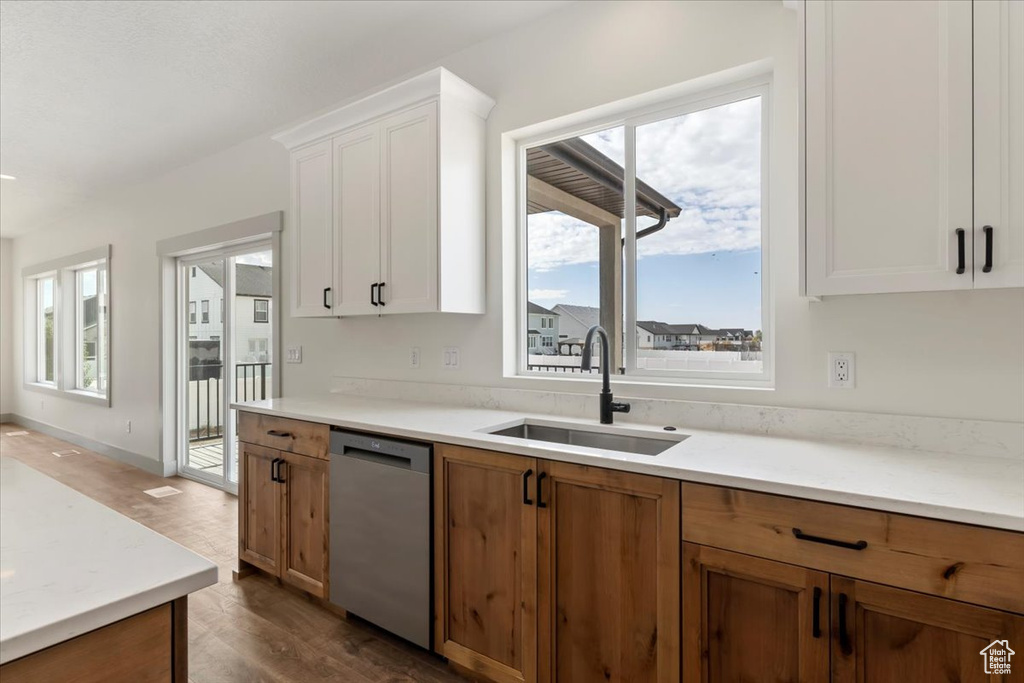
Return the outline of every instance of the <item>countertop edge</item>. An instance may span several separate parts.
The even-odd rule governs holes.
[[[216,584],[218,580],[218,567],[211,562],[206,568],[155,587],[151,589],[81,613],[72,615],[61,620],[11,637],[0,643],[0,666],[93,631]]]
[[[987,527],[1016,532],[1024,532],[1024,518],[1005,514],[876,496],[731,475],[711,473],[657,464],[572,453],[526,444],[497,442],[468,434],[447,434],[340,418],[242,403],[231,403],[231,409],[323,424],[349,429],[381,433],[398,437],[492,450],[562,462],[573,463],[679,480],[683,482],[710,484],[874,510],[915,516],[942,521]]]

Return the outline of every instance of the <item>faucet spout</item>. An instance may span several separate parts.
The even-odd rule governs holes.
[[[602,375],[602,389],[600,393],[600,420],[602,424],[613,424],[613,412],[630,412],[630,403],[614,403],[610,387],[610,347],[607,332],[599,325],[595,325],[588,330],[585,340],[581,358],[581,370],[586,371],[592,370],[592,348],[595,335],[599,336],[601,343],[601,363],[600,368]]]

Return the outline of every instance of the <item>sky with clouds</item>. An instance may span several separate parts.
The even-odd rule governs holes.
[[[756,97],[636,127],[637,176],[683,209],[660,231],[638,241],[638,319],[654,319],[672,323],[701,323],[716,327],[741,327],[760,330],[760,165],[761,143],[760,98]],[[555,211],[528,216],[528,282],[530,299],[547,307],[562,303],[597,306],[599,245],[597,228]],[[582,138],[620,164],[624,164],[624,132],[621,127],[587,135]],[[654,218],[638,218],[638,230],[655,222]]]

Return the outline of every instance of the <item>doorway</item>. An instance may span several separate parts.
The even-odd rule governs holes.
[[[179,451],[177,460],[179,474],[237,493],[238,471],[234,411],[229,407],[232,402],[271,398],[274,375],[274,274],[273,251],[269,241],[251,244],[231,250],[217,249],[178,258],[176,266],[178,285],[178,407]]]

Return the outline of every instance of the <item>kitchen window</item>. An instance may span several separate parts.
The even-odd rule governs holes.
[[[660,381],[701,384],[769,385],[771,381],[768,270],[768,173],[770,84],[766,76],[627,111],[618,118],[519,141],[520,220],[520,375],[552,375],[550,359],[545,360],[528,341],[527,304],[555,311],[560,317],[542,320],[541,326],[583,336],[591,325],[600,324],[609,334],[614,369],[622,374]],[[578,367],[579,355],[565,360]]]
[[[254,299],[254,323],[269,323],[269,300],[263,299]]]
[[[23,269],[26,310],[31,312],[34,324],[25,326],[24,362],[26,388],[60,393],[66,397],[109,405],[109,381],[110,367],[109,344],[109,245],[100,248]]]

